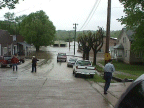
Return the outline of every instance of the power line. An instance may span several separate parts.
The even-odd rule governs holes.
[[[91,16],[87,22],[87,24],[82,28],[85,28],[89,23],[93,16],[99,5],[101,1],[101,0],[98,2],[98,4],[95,9]]]
[[[98,0],[96,0],[94,6],[93,7],[86,20],[82,26],[79,30],[80,30],[84,27],[92,13],[94,9],[95,9],[98,2]]]

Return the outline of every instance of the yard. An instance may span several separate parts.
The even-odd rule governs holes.
[[[113,59],[113,63],[115,67],[116,71],[117,72],[114,72],[113,76],[118,78],[125,79],[132,79],[134,80],[138,78],[136,77],[138,77],[143,74],[144,74],[144,65],[134,65],[126,64],[122,62],[118,62],[114,60]],[[104,82],[104,81],[101,76],[95,75],[94,79],[90,79],[96,82]],[[101,73],[102,75],[104,71],[103,72],[103,68],[98,65],[96,65],[96,67],[97,71]],[[99,61],[99,64],[100,62],[103,66],[105,63],[104,59],[103,61]]]

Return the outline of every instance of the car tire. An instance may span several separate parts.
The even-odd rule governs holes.
[[[94,75],[90,75],[90,78],[94,78]]]
[[[12,68],[12,65],[10,65],[10,68]]]
[[[0,62],[0,68],[2,68],[2,64]]]
[[[77,77],[78,77],[78,74],[75,73],[74,76]]]
[[[74,70],[73,69],[73,74],[75,74]]]
[[[69,67],[69,65],[66,66]]]

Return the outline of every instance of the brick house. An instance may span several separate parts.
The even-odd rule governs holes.
[[[18,36],[14,35],[10,35],[8,31],[4,30],[0,30],[0,56],[7,55],[12,55],[18,53],[19,55],[23,55],[25,56],[29,54],[30,52],[31,45],[30,45],[25,42],[23,37],[19,35]],[[23,53],[20,53],[21,52]]]
[[[134,38],[132,37],[134,33],[132,30],[127,30],[124,28],[123,28],[119,36],[118,35],[117,45],[112,47],[113,51],[110,51],[114,53],[114,55],[111,54],[112,58],[114,58],[119,61],[122,61],[129,64],[143,63],[144,61],[142,57],[142,53],[137,54],[131,51],[131,45],[134,40]]]

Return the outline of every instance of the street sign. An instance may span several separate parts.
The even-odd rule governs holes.
[[[104,57],[106,61],[107,60],[111,59],[110,53],[105,53]]]

